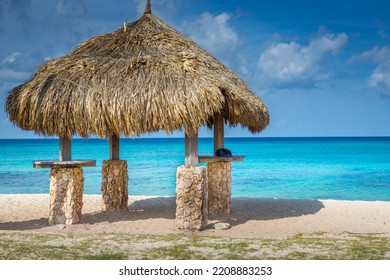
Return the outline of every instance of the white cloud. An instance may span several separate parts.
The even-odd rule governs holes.
[[[270,45],[261,55],[258,63],[258,67],[264,77],[274,85],[292,84],[296,84],[327,79],[331,76],[321,67],[321,63],[326,56],[330,54],[336,54],[342,47],[346,45],[348,38],[345,33],[336,34],[326,33],[322,33],[311,39],[308,45],[303,45],[294,41],[287,43],[275,43]]]
[[[366,60],[373,61],[377,66],[373,73],[370,76],[368,80],[368,85],[387,95],[390,95],[390,48],[386,46],[382,47],[383,48],[375,47],[368,51],[363,52],[362,54],[356,57],[352,58],[352,61]]]
[[[373,87],[386,94],[386,95],[390,95],[390,60],[385,63],[379,64],[375,70],[371,75],[369,79],[368,84],[370,87]]]
[[[383,62],[386,61],[390,60],[390,48],[386,46],[385,46],[381,48],[377,47],[375,47],[372,49],[368,51],[363,52],[362,54],[358,56],[353,58],[353,60],[371,60],[378,64]]]
[[[14,52],[8,56],[2,57],[0,56],[0,82],[22,82],[26,80],[30,76],[31,76],[36,66],[40,64],[40,62],[37,57],[33,54],[29,53]]]
[[[26,72],[22,72],[10,69],[0,69],[0,80],[11,81],[23,81],[27,79],[30,74]]]
[[[15,52],[4,59],[1,64],[11,63],[15,62],[17,58],[21,56],[21,53],[17,52]]]
[[[184,24],[184,28],[192,39],[202,46],[202,47],[211,52],[215,52],[222,51],[229,49],[235,48],[238,42],[238,36],[231,26],[229,26],[230,15],[226,13],[222,13],[218,15],[214,16],[207,12],[201,15],[200,18],[193,22],[187,22]]]
[[[282,127],[286,126],[288,122],[287,119],[280,118],[277,122],[275,126],[278,127]]]

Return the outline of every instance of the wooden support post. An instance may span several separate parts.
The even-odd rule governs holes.
[[[197,132],[190,136],[188,136],[186,132],[185,135],[185,166],[198,166],[199,161],[198,160],[198,132]]]
[[[109,142],[109,159],[112,160],[119,160],[119,137],[116,135],[112,135]]]
[[[218,113],[215,113],[214,118],[214,154],[218,149],[223,148],[224,148],[224,120],[222,114]]]
[[[59,160],[62,161],[71,161],[71,139],[67,137],[61,137],[60,140],[60,149]]]

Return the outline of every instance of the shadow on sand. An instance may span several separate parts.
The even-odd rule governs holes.
[[[228,223],[232,226],[243,224],[249,221],[263,221],[272,220],[302,216],[315,214],[325,207],[322,202],[318,200],[287,199],[256,198],[233,198],[232,201],[231,213],[227,214],[209,214],[209,222],[214,220],[218,222],[222,221]],[[209,224],[207,228],[211,227],[213,224]]]
[[[222,221],[230,223],[233,226],[246,223],[247,221],[254,220],[262,221],[295,217],[314,214],[321,210],[324,206],[321,201],[315,200],[281,199],[255,198],[233,198],[232,203],[231,214],[209,214],[209,221]],[[123,221],[133,221],[159,218],[161,219],[174,220],[176,208],[174,197],[159,197],[155,198],[150,198],[139,200],[129,204],[129,211],[115,212],[110,211],[106,212],[83,213],[81,224],[88,224],[90,225],[102,223],[113,223]],[[0,230],[31,230],[49,227],[47,218],[40,218],[26,221],[8,222],[0,223]],[[211,222],[208,228],[213,224]]]

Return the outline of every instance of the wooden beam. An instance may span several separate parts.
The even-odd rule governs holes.
[[[114,135],[110,137],[109,146],[109,159],[112,160],[119,160],[119,137],[116,135]]]
[[[223,148],[224,148],[224,120],[222,114],[218,113],[215,113],[214,118],[214,154],[218,149]]]
[[[197,132],[192,135],[188,136],[186,132],[185,135],[185,166],[198,166],[199,161],[198,160],[198,132]]]
[[[71,161],[71,139],[66,137],[61,137],[60,140],[60,149],[59,160],[62,161]]]

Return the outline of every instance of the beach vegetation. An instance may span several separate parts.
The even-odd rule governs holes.
[[[192,250],[190,246],[187,245],[189,244],[177,244],[179,245],[165,246],[151,249],[144,252],[143,257],[144,260],[163,259],[187,260],[196,259],[200,260],[205,259],[204,256],[195,250]]]
[[[159,235],[99,234],[87,235],[82,234],[78,235],[36,233],[2,232],[0,236],[0,260],[32,260],[39,259],[56,260],[60,259],[83,260],[122,260],[126,259],[153,260],[157,259],[166,260],[204,260],[208,259],[223,260],[254,260],[258,259],[281,260],[375,260],[390,259],[390,237],[367,235],[362,235],[350,233],[338,234],[323,233],[311,234],[301,234],[286,238],[239,238],[196,236],[181,234]]]
[[[114,253],[108,252],[102,252],[102,253],[94,255],[89,255],[85,256],[85,259],[90,260],[126,260],[127,258],[128,257],[124,254],[119,252]]]

